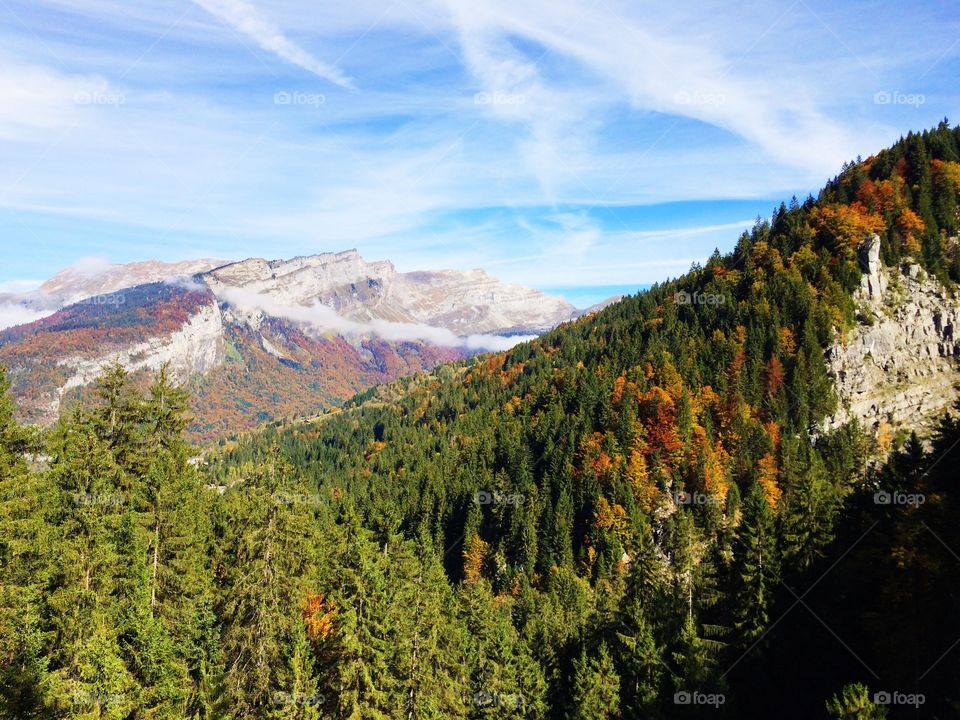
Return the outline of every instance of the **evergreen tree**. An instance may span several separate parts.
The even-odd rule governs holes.
[[[833,720],[881,720],[887,716],[886,710],[882,706],[874,704],[871,699],[868,688],[862,684],[846,685],[841,692],[826,703],[827,710]]]
[[[741,643],[747,647],[761,637],[769,622],[769,612],[779,580],[779,560],[777,554],[775,523],[773,512],[759,484],[754,484],[748,492],[744,500],[742,521],[737,534],[735,549],[733,605],[734,611],[734,625]]]
[[[574,661],[573,692],[573,710],[568,716],[572,720],[595,720],[621,718],[619,689],[620,679],[614,667],[613,661],[606,645],[601,644],[595,656],[589,656],[585,650],[578,659]]]
[[[309,503],[301,501],[306,495],[292,476],[292,469],[275,449],[244,488],[233,493],[228,502],[228,525],[225,545],[235,564],[231,568],[221,612],[224,623],[223,650],[234,715],[241,717],[265,713],[271,708],[274,692],[286,692],[284,649],[294,636],[295,625],[300,621],[307,583],[316,571],[313,557],[315,540]]]
[[[14,417],[14,407],[5,370],[0,366],[0,655],[4,660],[0,662],[0,719],[40,717],[43,691],[42,686],[46,665],[43,649],[42,621],[43,595],[50,572],[50,549],[52,531],[44,516],[44,508],[52,502],[53,497],[46,479],[28,468],[26,454],[37,448],[37,440],[31,432],[17,423]]]

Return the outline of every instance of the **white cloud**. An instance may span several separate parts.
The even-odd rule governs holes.
[[[386,341],[399,342],[426,342],[438,346],[483,351],[499,351],[508,349],[535,336],[502,336],[487,334],[475,334],[467,336],[458,336],[448,329],[421,324],[395,322],[379,319],[363,322],[354,321],[341,317],[332,309],[318,302],[310,306],[283,304],[257,293],[237,288],[226,288],[219,291],[219,297],[234,306],[245,311],[258,310],[269,315],[285,319],[320,330],[350,336],[374,336]]]
[[[4,302],[0,299],[0,330],[19,325],[29,323],[50,315],[54,311],[48,310],[41,310],[35,309],[17,302]]]
[[[251,38],[263,49],[275,54],[287,61],[342,87],[353,88],[353,82],[337,68],[315,58],[308,52],[285,36],[283,32],[263,17],[253,4],[244,0],[193,0],[199,5],[235,30]]]
[[[65,274],[76,275],[85,278],[94,278],[104,273],[113,267],[113,263],[107,258],[103,256],[88,256],[80,258],[62,271]]]
[[[209,288],[206,284],[198,280],[191,276],[172,276],[161,280],[165,284],[177,288],[192,292],[206,292]]]
[[[124,96],[101,76],[70,74],[31,63],[21,62],[4,54],[0,56],[0,97],[4,98],[0,106],[0,141],[35,141],[45,139],[50,132],[64,132],[80,122],[87,107],[122,102]]]
[[[626,100],[639,109],[700,120],[739,135],[770,161],[832,175],[858,144],[856,135],[822,111],[804,86],[805,78],[792,77],[788,88],[783,77],[766,75],[765,68],[748,63],[737,66],[740,54],[753,48],[729,47],[726,12],[709,12],[713,32],[696,33],[696,25],[674,23],[684,11],[637,15],[634,7],[589,4],[574,0],[546,0],[517,3],[510,0],[491,0],[480,6],[460,0],[444,0],[458,31],[468,66],[489,91],[526,99],[516,107],[497,107],[504,119],[517,114],[530,123],[529,156],[542,174],[569,173],[570,139],[580,137],[579,150],[586,152],[582,127],[596,112],[600,101]],[[576,62],[601,81],[606,93],[589,92],[581,77],[577,83],[544,82],[539,61],[549,53],[558,53]],[[516,37],[533,44],[534,52],[520,52],[513,41]],[[799,19],[814,22],[812,15]]]

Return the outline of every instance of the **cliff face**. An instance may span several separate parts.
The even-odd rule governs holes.
[[[73,373],[60,388],[61,396],[72,388],[87,385],[101,375],[111,364],[118,362],[131,372],[142,370],[157,371],[166,364],[173,380],[184,383],[192,374],[208,372],[223,361],[225,353],[224,332],[221,313],[216,302],[211,302],[189,318],[180,329],[167,336],[154,337],[142,342],[94,357],[77,357],[60,360],[58,364],[67,368]]]
[[[0,363],[8,368],[22,420],[46,424],[54,421],[63,407],[116,361],[132,372],[152,372],[167,363],[176,381],[189,383],[194,399],[195,437],[206,440],[243,429],[276,415],[312,415],[373,385],[426,370],[497,343],[513,344],[516,340],[499,336],[535,334],[577,316],[577,311],[562,299],[497,280],[483,271],[398,272],[390,262],[367,262],[355,250],[275,261],[255,259],[225,264],[211,259],[174,264],[149,262],[130,265],[68,269],[47,282],[35,298],[13,298],[18,302],[35,302],[47,317],[0,331]]]
[[[445,270],[401,273],[388,261],[367,262],[354,249],[280,261],[250,259],[220,267],[202,275],[202,280],[219,297],[228,299],[238,320],[257,326],[261,313],[240,299],[244,297],[284,306],[308,306],[318,302],[333,310],[339,317],[356,322],[379,320],[402,323],[421,324],[448,329],[457,335],[481,333],[526,334],[543,332],[578,315],[576,309],[561,298],[548,295],[533,289],[502,282],[482,270],[460,271]]]
[[[831,373],[835,377],[840,409],[825,424],[829,429],[856,417],[866,429],[876,431],[885,423],[893,428],[904,427],[925,431],[931,429],[937,417],[955,402],[960,384],[960,336],[957,331],[960,314],[960,300],[934,279],[926,277],[917,264],[885,269],[879,261],[879,238],[875,236],[862,247],[861,258],[865,271],[855,297],[859,307],[859,324],[852,332],[827,350],[826,357]]]

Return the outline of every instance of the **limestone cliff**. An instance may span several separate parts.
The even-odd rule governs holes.
[[[80,387],[95,381],[112,363],[119,363],[132,372],[144,369],[154,372],[167,365],[173,379],[178,382],[183,382],[196,373],[205,373],[221,363],[225,355],[224,332],[221,313],[216,302],[211,302],[189,318],[180,329],[170,335],[153,337],[138,343],[92,357],[70,357],[60,360],[58,364],[67,367],[73,373],[60,388],[60,396],[75,387]]]
[[[883,425],[928,431],[940,414],[955,402],[960,381],[960,346],[956,330],[960,316],[960,301],[953,293],[912,263],[893,268],[884,268],[879,258],[880,240],[875,234],[861,249],[861,261],[865,271],[854,297],[858,305],[858,326],[827,350],[826,357],[830,371],[835,378],[839,401],[838,412],[824,423],[828,429],[856,417],[866,429],[876,432]]]

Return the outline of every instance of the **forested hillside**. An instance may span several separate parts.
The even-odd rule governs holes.
[[[856,317],[851,293],[860,280],[859,246],[878,232],[886,262],[912,257],[945,282],[960,280],[957,246],[960,134],[945,124],[847,168],[815,199],[784,205],[701,268],[504,353],[443,367],[415,384],[374,392],[315,422],[265,430],[232,443],[197,467],[182,439],[187,399],[162,376],[144,397],[131,391],[120,368],[101,380],[98,402],[69,416],[41,438],[14,423],[9,400],[0,409],[0,718],[449,718],[912,717],[921,716],[955,717],[960,665],[960,542],[954,473],[960,424],[948,418],[928,449],[912,438],[883,464],[866,462],[889,444],[852,425],[824,433],[820,423],[837,404],[822,352]]]

